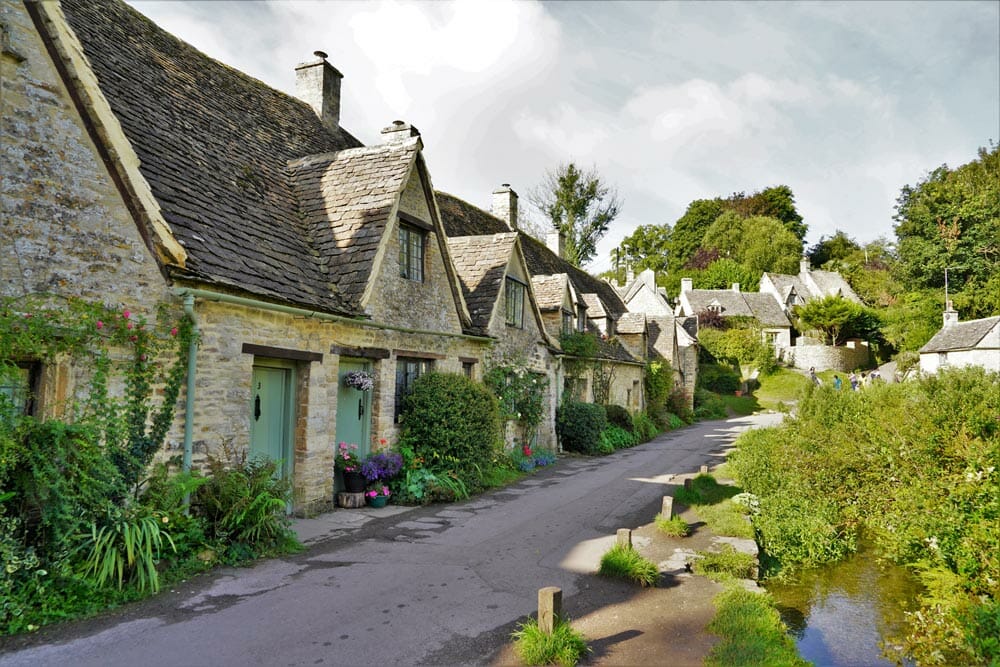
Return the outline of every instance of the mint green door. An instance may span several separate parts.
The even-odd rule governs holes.
[[[357,444],[359,456],[363,458],[370,452],[371,408],[371,391],[362,391],[345,385],[344,376],[350,371],[371,371],[371,363],[362,360],[348,359],[341,358],[338,375],[338,398],[336,412],[336,424],[335,443],[343,442]]]
[[[291,442],[293,411],[293,404],[291,400],[292,378],[292,368],[254,365],[252,376],[250,457],[263,457],[280,462],[276,473],[282,477],[290,476],[292,467]]]

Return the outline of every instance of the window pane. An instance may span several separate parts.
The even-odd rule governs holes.
[[[400,275],[405,278],[409,276],[409,232],[406,228],[400,227],[399,232],[399,255]]]
[[[413,280],[423,282],[423,235],[416,232],[410,232],[410,239],[411,254],[410,261],[410,276]]]
[[[27,412],[30,389],[30,369],[25,367],[17,366],[0,365],[0,405],[10,403],[18,414]]]

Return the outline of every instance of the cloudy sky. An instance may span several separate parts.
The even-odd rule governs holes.
[[[978,147],[1000,140],[1000,2],[582,2],[298,2],[199,2],[130,0],[142,13],[206,53],[281,90],[294,94],[294,65],[321,49],[344,75],[341,123],[365,143],[379,143],[379,129],[399,118],[420,128],[434,185],[488,210],[492,189],[507,182],[525,199],[548,171],[568,161],[596,169],[619,193],[625,204],[589,268],[607,269],[609,252],[639,224],[673,224],[691,200],[787,184],[809,228],[808,243],[841,229],[862,242],[892,235],[893,204],[903,184],[912,184],[943,162],[955,167],[975,158]]]

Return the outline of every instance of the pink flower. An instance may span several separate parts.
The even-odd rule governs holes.
[[[96,327],[98,330],[102,329],[104,325],[103,321],[99,320],[97,320],[96,323]]]
[[[129,321],[127,324],[127,329],[131,330],[134,327],[133,322]]]
[[[131,312],[127,309],[123,311],[123,315],[122,313],[124,319],[129,319],[131,315]]]
[[[140,354],[140,360],[144,362],[147,360],[147,356],[146,354],[142,354],[141,356]]]
[[[132,336],[130,336],[129,339],[131,342],[135,342],[138,340],[138,336],[134,335]]]
[[[176,336],[178,332],[178,328],[177,327],[173,327],[170,331],[170,335],[172,336]]]

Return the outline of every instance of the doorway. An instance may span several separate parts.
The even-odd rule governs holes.
[[[293,363],[279,360],[255,360],[252,373],[250,448],[250,458],[263,457],[277,462],[276,475],[283,478],[290,478],[293,471],[293,440],[295,413],[294,394],[294,381],[295,369]]]

